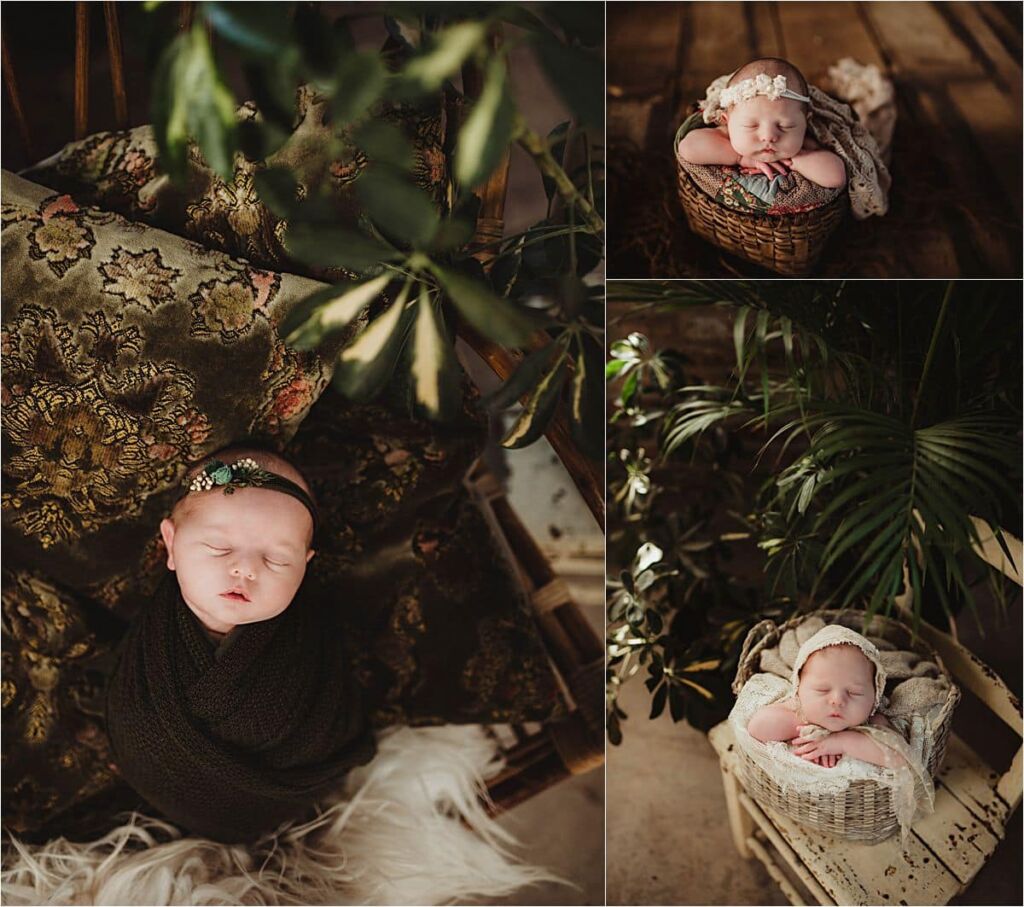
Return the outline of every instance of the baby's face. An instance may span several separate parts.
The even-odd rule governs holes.
[[[775,100],[760,95],[745,101],[741,101],[728,109],[726,123],[731,146],[737,153],[766,163],[791,158],[801,151],[806,130],[806,117],[803,103],[786,97]]]
[[[190,508],[173,520],[165,518],[160,527],[168,552],[168,568],[175,571],[184,601],[208,629],[225,633],[235,626],[274,618],[289,606],[303,579],[307,562],[315,552],[307,546],[313,523],[307,509],[296,499],[276,491],[256,488],[238,488],[229,496],[218,490],[191,494]]]
[[[801,671],[798,692],[801,709],[808,721],[832,731],[839,731],[862,724],[867,721],[874,709],[874,666],[857,647],[850,645],[837,645],[818,650],[807,659]]]

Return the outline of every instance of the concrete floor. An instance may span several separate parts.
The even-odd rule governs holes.
[[[608,904],[709,904],[784,905],[788,903],[759,862],[740,860],[731,839],[717,759],[705,735],[686,724],[674,724],[666,713],[652,721],[647,719],[651,699],[642,683],[635,679],[623,688],[619,703],[630,717],[623,725],[624,740],[620,746],[608,748],[607,775],[607,890]]]
[[[498,905],[604,905],[604,833],[605,771],[601,768],[565,781],[509,811],[500,822],[525,845],[519,852],[525,861],[542,866],[565,880],[569,884],[547,883],[524,888],[507,898],[482,903]]]

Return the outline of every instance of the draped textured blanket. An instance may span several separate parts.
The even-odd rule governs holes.
[[[127,781],[149,802],[176,823],[201,836],[232,843],[252,841],[286,821],[310,813],[314,802],[337,789],[348,770],[371,760],[376,746],[367,724],[358,689],[345,671],[336,605],[312,598],[302,587],[290,607],[274,619],[237,627],[218,644],[210,640],[199,622],[182,600],[173,574],[167,574],[152,603],[138,617],[126,636],[107,692],[107,723],[117,766]]]

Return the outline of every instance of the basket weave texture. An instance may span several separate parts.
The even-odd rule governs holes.
[[[792,788],[785,790],[739,747],[744,787],[759,803],[808,827],[836,837],[871,843],[881,842],[895,833],[899,827],[890,788],[872,780],[856,780],[840,795],[829,793],[809,793]],[[763,650],[777,646],[784,632],[796,627],[809,617],[818,615],[828,624],[838,623],[871,637],[883,638],[901,650],[913,651],[936,664],[949,682],[949,693],[931,728],[931,750],[924,753],[926,769],[934,777],[943,762],[955,708],[960,699],[960,692],[937,654],[900,621],[875,615],[865,631],[862,612],[821,610],[813,613],[800,615],[777,627],[772,621],[762,621],[750,630],[744,643],[733,685],[733,692],[737,694],[749,678],[760,671],[760,655]]]
[[[715,245],[746,260],[785,276],[803,276],[810,272],[821,256],[830,236],[844,219],[849,206],[847,193],[843,192],[827,205],[807,211],[780,215],[767,215],[742,212],[718,202],[699,188],[677,158],[678,195],[690,228],[693,232]]]

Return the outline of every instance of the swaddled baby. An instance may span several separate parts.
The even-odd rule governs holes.
[[[750,718],[747,729],[751,736],[763,742],[787,741],[797,756],[830,769],[846,756],[889,768],[906,764],[903,756],[871,735],[857,730],[862,726],[884,728],[896,734],[890,722],[877,711],[884,693],[885,678],[875,646],[863,636],[847,628],[834,625],[826,627],[806,641],[797,657],[793,672],[796,695],[759,709]]]
[[[308,485],[293,465],[266,450],[226,449],[188,474],[185,493],[161,525],[169,570],[152,603],[140,613],[125,637],[107,693],[107,724],[116,761],[124,778],[154,807],[193,833],[226,842],[252,841],[288,820],[305,816],[317,800],[336,789],[349,768],[368,762],[376,750],[358,690],[347,672],[337,614],[342,603],[310,595],[304,584],[307,563],[313,556],[318,514]]]
[[[719,109],[717,127],[690,130],[679,143],[678,152],[683,161],[694,164],[737,166],[745,173],[762,173],[770,180],[793,171],[824,188],[842,188],[846,183],[847,176],[843,160],[832,152],[821,148],[807,132],[810,98],[806,81],[798,69],[787,61],[776,58],[753,60],[732,74],[717,100]]]

